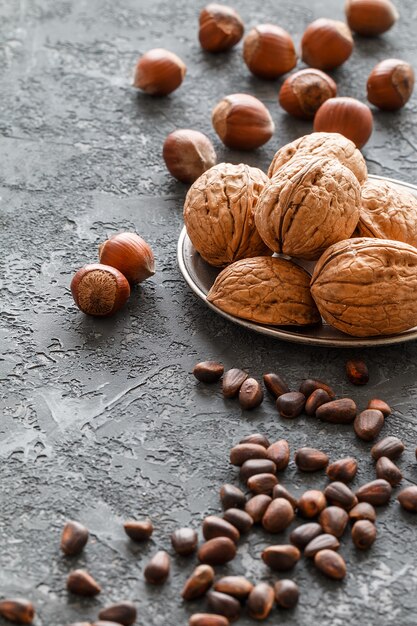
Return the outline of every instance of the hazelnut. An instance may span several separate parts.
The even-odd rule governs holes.
[[[271,24],[261,24],[252,29],[244,39],[243,56],[245,62],[249,69],[254,75],[267,79],[274,79],[289,71],[294,68],[297,62],[297,57],[294,44],[290,35],[283,29],[278,26]]]
[[[372,113],[368,106],[353,98],[347,97],[338,97],[329,99],[323,103],[317,112],[314,121],[314,130],[320,132],[337,132],[343,135],[355,143],[358,149],[366,144],[370,137],[373,129],[373,118]]]
[[[262,102],[253,96],[246,94],[232,94],[224,98],[217,104],[212,113],[212,121],[215,131],[226,146],[232,149],[251,150],[259,147],[268,141],[273,135],[275,128],[274,123],[268,110]]]
[[[311,23],[304,32],[301,43],[302,59],[307,65],[323,70],[329,70],[337,67],[343,64],[350,56],[353,50],[353,40],[351,32],[347,25],[343,22],[324,18],[320,18]]]
[[[316,112],[323,102],[330,98],[335,97],[337,93],[337,86],[334,80],[329,76],[323,72],[317,69],[310,68],[298,71],[287,78],[282,85],[279,94],[279,103],[286,112],[296,117],[304,119],[313,119]]]
[[[135,69],[134,83],[134,87],[140,89],[153,96],[161,96],[168,95],[180,86],[186,73],[186,67],[182,60],[175,54],[167,50],[160,48],[156,48],[147,52],[139,59]]]
[[[145,240],[135,233],[127,232],[114,235],[99,246],[99,257],[100,263],[116,268],[126,277],[130,284],[138,284],[151,276],[155,273],[154,264],[154,256],[152,250]]]
[[[189,129],[179,129],[169,134],[165,140],[163,148],[163,156],[166,166],[173,177],[182,182],[187,183],[192,183],[208,169],[216,164],[217,158],[214,148],[208,137],[201,132]]]
[[[397,10],[390,0],[346,0],[345,10],[347,21],[351,30],[360,35],[373,37],[382,34],[391,28],[400,17]]]
[[[233,8],[219,4],[213,3],[208,5],[201,11],[199,21],[199,38],[202,48],[210,52],[219,52],[227,50],[236,45],[242,38],[244,31],[244,25],[242,20],[238,14]]]
[[[414,88],[415,76],[412,66],[404,61],[397,59],[386,59],[376,65],[369,76],[367,83],[367,97],[370,102],[381,109],[388,110],[396,110],[404,106],[410,98]]]
[[[122,308],[129,298],[130,292],[129,282],[121,272],[115,268],[104,264],[89,264],[77,271],[71,282],[71,291],[75,302],[79,309],[87,314],[95,316],[110,316]]]

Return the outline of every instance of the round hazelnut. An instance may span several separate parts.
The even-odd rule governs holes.
[[[343,22],[324,18],[320,18],[311,23],[304,32],[301,43],[302,59],[307,65],[323,70],[329,70],[337,67],[343,64],[350,56],[353,50],[353,40],[351,32],[347,25]]]
[[[155,274],[154,261],[154,256],[152,250],[145,240],[135,233],[129,232],[124,232],[112,236],[99,246],[99,257],[100,263],[116,268],[127,278],[130,284],[137,284]]]
[[[130,295],[130,288],[128,280],[120,271],[113,267],[99,263],[86,265],[76,272],[71,282],[71,290],[75,303],[81,311],[87,314],[95,316],[110,316],[122,308],[127,301]]]
[[[204,260],[213,266],[222,267],[243,258],[268,255],[272,254],[257,232],[254,221],[254,215],[261,190],[268,181],[267,176],[259,169],[244,164],[234,165],[227,163],[221,163],[206,171],[189,189],[184,204],[184,220],[188,235],[196,249]]]
[[[201,11],[199,19],[199,40],[202,48],[210,52],[221,52],[229,49],[236,45],[242,38],[244,31],[244,25],[242,20],[236,11],[230,7],[215,3],[211,3]]]
[[[360,148],[367,143],[372,133],[373,127],[373,118],[372,113],[369,107],[363,103],[353,98],[347,97],[338,97],[329,99],[321,105],[316,114],[314,121],[314,130],[318,132],[338,132],[354,142],[357,148]]]
[[[167,50],[160,48],[155,48],[145,53],[138,61],[135,70],[134,81],[133,86],[140,89],[153,96],[162,96],[170,94],[180,86],[186,73],[186,66],[180,58],[175,54]]]
[[[182,182],[187,183],[192,183],[208,169],[216,164],[217,158],[214,148],[208,137],[201,132],[189,129],[179,129],[169,134],[165,140],[163,147],[163,155],[167,168],[173,177]]]
[[[347,21],[351,30],[360,35],[370,37],[379,35],[390,29],[398,19],[399,15],[397,10],[390,0],[346,0],[345,10]]]
[[[313,119],[316,112],[321,105],[328,99],[336,96],[337,92],[337,86],[334,80],[322,71],[317,69],[310,68],[298,71],[288,77],[282,85],[279,94],[279,103],[286,112],[296,117],[304,119]]]
[[[278,26],[271,24],[261,24],[252,29],[244,39],[243,52],[243,58],[250,71],[255,75],[265,79],[274,79],[286,73],[295,67],[297,60],[297,56],[294,44],[292,39],[288,32]]]
[[[266,143],[273,135],[275,128],[274,123],[268,110],[262,102],[253,96],[246,94],[232,94],[222,99],[215,107],[212,113],[212,121],[214,129],[224,144],[231,149],[250,150],[257,148]]]
[[[376,65],[369,76],[367,83],[367,96],[369,101],[380,109],[387,110],[396,110],[404,106],[411,96],[414,88],[415,78],[414,71],[411,65],[404,61],[397,59],[386,59]]]

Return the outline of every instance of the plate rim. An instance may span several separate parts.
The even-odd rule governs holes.
[[[177,260],[181,274],[192,291],[212,310],[226,319],[236,324],[247,328],[258,333],[288,342],[302,344],[313,345],[317,347],[341,347],[345,348],[383,346],[399,344],[417,339],[417,328],[408,330],[403,334],[379,337],[352,337],[346,334],[346,339],[330,339],[309,337],[295,333],[290,330],[283,330],[279,327],[272,328],[226,313],[208,301],[205,292],[192,280],[184,259],[184,243],[188,237],[185,224],[181,230],[177,245]],[[417,195],[417,185],[384,176],[370,174],[368,178],[387,181],[394,184],[412,189]]]

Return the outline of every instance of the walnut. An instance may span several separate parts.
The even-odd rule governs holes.
[[[339,242],[329,248],[316,264],[311,282],[311,292],[323,318],[334,327],[350,335],[361,337],[367,336],[388,335],[402,332],[417,325],[417,249],[405,243],[384,239],[358,238]]]
[[[401,241],[417,247],[417,198],[410,193],[385,180],[367,180],[362,187],[362,203],[357,231],[360,237],[373,237]]]
[[[319,258],[326,248],[336,242],[350,237],[358,223],[360,207],[360,185],[353,173],[336,159],[320,156],[292,160],[280,169],[265,187],[259,198],[255,219],[259,233],[268,247],[278,253],[282,253],[298,258],[310,260]]]
[[[305,325],[317,323],[321,320],[319,313],[310,293],[310,275],[302,268],[290,261],[273,257],[257,257],[240,260],[230,265],[219,274],[207,297],[208,301],[223,311],[232,315],[259,323],[273,325]]]
[[[365,160],[361,153],[356,147],[354,143],[339,133],[316,132],[303,136],[279,149],[275,155],[268,172],[268,176],[272,178],[279,169],[294,158],[313,156],[323,156],[332,157],[338,159],[342,164],[353,172],[361,184],[367,179],[367,168]]]
[[[268,181],[267,177],[261,170],[244,164],[236,165],[221,163],[209,169],[193,183],[187,194],[184,206],[184,219],[188,234],[193,244],[204,260],[214,266],[222,267],[242,258],[255,256],[272,254],[257,232],[254,219],[254,212],[260,192]]]

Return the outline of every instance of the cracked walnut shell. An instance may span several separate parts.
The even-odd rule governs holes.
[[[330,247],[322,256],[315,267],[311,282],[311,293],[325,321],[339,330],[348,334],[359,337],[385,335],[400,333],[417,325],[417,249],[405,243],[384,239],[358,238],[340,242]]]
[[[355,230],[359,217],[361,195],[359,182],[352,172],[336,159],[319,156],[291,161],[278,171],[265,187],[260,196],[255,216],[256,226],[266,245],[276,252],[303,259],[310,260],[318,259],[325,249],[338,241],[349,238]]]
[[[338,159],[342,164],[353,172],[361,184],[367,179],[367,167],[364,158],[353,142],[339,133],[316,132],[301,137],[283,147],[277,151],[269,168],[268,175],[271,179],[276,174],[278,170],[290,161],[299,157],[320,156],[332,157]]]
[[[236,165],[221,163],[209,169],[192,185],[187,194],[184,206],[184,222],[191,241],[203,259],[213,266],[222,267],[242,258],[272,254],[258,233],[255,226],[254,213],[260,192],[268,181],[267,176],[259,169],[242,164]]]
[[[305,325],[319,323],[321,318],[311,295],[309,286],[310,275],[302,268],[288,260],[272,257],[255,257],[238,261],[230,265],[221,272],[208,293],[207,300],[212,304],[226,313],[258,323],[273,325]]]
[[[401,241],[417,247],[417,198],[411,193],[397,187],[393,184],[383,180],[369,179],[362,187],[362,203],[359,221],[356,232],[360,237],[371,237]]]

